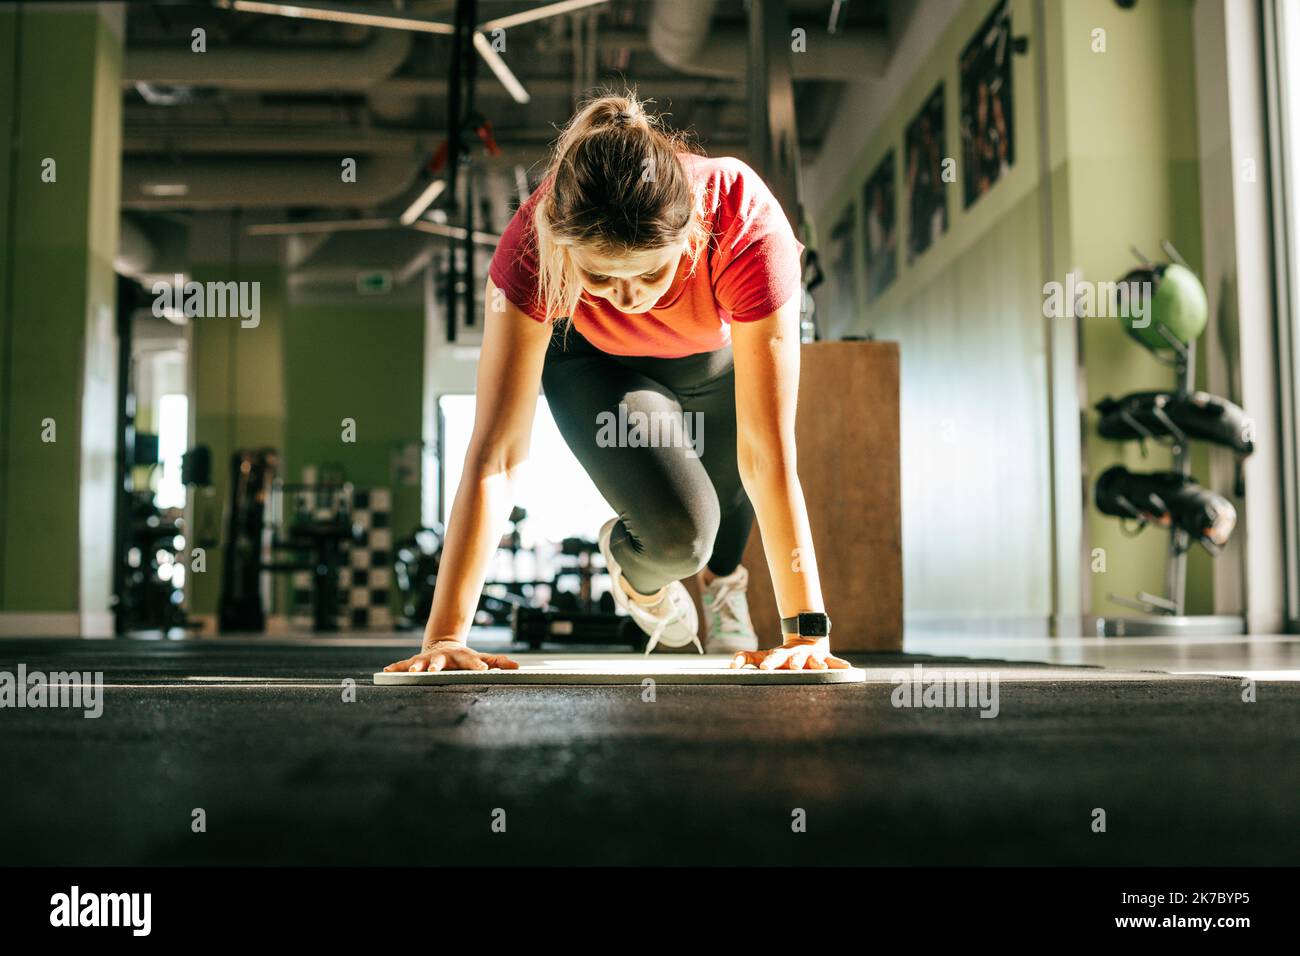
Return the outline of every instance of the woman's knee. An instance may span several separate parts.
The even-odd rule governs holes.
[[[692,515],[681,513],[672,517],[663,516],[648,521],[634,530],[633,537],[642,561],[651,565],[670,580],[681,580],[697,573],[706,565],[712,553],[719,528],[719,519],[716,514]]]

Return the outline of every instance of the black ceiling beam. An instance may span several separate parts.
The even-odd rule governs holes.
[[[799,191],[799,151],[792,76],[789,20],[786,0],[749,0],[749,121],[751,162],[769,185],[797,232],[800,226]]]
[[[472,201],[461,203],[458,192],[462,159],[464,126],[473,109],[473,95],[476,55],[473,45],[473,35],[477,25],[477,0],[457,0],[455,13],[453,42],[448,89],[448,125],[446,159],[448,204],[453,214],[464,212],[467,237],[464,243],[467,259],[463,273],[456,265],[457,244],[462,240],[449,238],[447,313],[447,342],[455,342],[459,311],[463,301],[467,314],[473,311],[473,243],[469,236],[472,231]],[[464,300],[458,292],[462,287],[464,291]],[[465,177],[468,186],[468,173]]]

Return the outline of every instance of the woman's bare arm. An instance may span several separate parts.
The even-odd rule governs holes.
[[[482,655],[459,646],[465,644],[492,557],[497,549],[513,502],[512,486],[527,459],[544,358],[550,336],[550,324],[536,322],[499,294],[489,279],[485,297],[485,329],[477,373],[475,421],[460,482],[447,523],[439,574],[420,654],[389,666],[386,670],[482,669],[487,666],[514,666],[500,655]]]
[[[731,324],[736,380],[738,466],[743,483],[755,509],[780,615],[787,618],[802,612],[825,612],[818,569],[803,491],[798,477],[795,429],[800,367],[799,300],[798,294],[776,312],[758,321]],[[791,638],[784,647],[771,651],[743,652],[737,656],[737,663],[754,663],[763,668],[804,668],[849,667],[848,663],[829,655],[829,641]]]

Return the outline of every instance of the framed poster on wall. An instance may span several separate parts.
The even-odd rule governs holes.
[[[895,151],[890,149],[863,186],[863,201],[865,225],[865,259],[868,302],[874,301],[892,284],[897,275],[897,201],[895,185]]]
[[[1009,0],[1001,0],[963,51],[960,61],[960,89],[964,192],[966,209],[971,206],[1009,172],[1015,162],[1014,104],[1012,82],[1012,28]]]
[[[908,261],[909,265],[941,238],[948,231],[947,183],[945,179],[946,137],[944,118],[945,94],[944,86],[941,82],[906,129],[904,144],[906,201],[908,205]]]

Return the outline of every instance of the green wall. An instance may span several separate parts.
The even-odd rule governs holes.
[[[0,235],[4,241],[0,245],[0,517],[6,530],[12,527],[9,504],[12,451],[13,408],[10,396],[11,331],[13,319],[12,282],[15,243],[13,230],[14,212],[12,206],[13,148],[0,149]],[[18,53],[18,18],[14,12],[0,9],[0,127],[7,140],[15,132],[19,111],[17,92],[20,76]],[[6,572],[11,548],[0,541],[0,610],[8,608],[10,602]]]
[[[99,10],[26,7],[0,9],[0,117],[7,144],[0,168],[0,375],[0,524],[4,529],[0,573],[0,609],[11,612],[81,615],[77,630],[99,633],[108,620],[111,581],[116,388],[115,281],[112,262],[117,248],[121,143],[121,42]],[[57,441],[42,442],[42,421],[55,421]],[[56,181],[42,181],[45,159],[55,160]]]
[[[361,487],[391,487],[393,494],[393,524],[395,538],[406,534],[420,522],[420,486],[399,484],[392,472],[393,454],[407,444],[420,442],[423,363],[423,309],[417,306],[294,306],[289,312],[286,352],[288,424],[285,451],[290,479],[299,481],[304,465],[340,464],[348,480]],[[342,441],[344,418],[356,420],[355,444]]]

